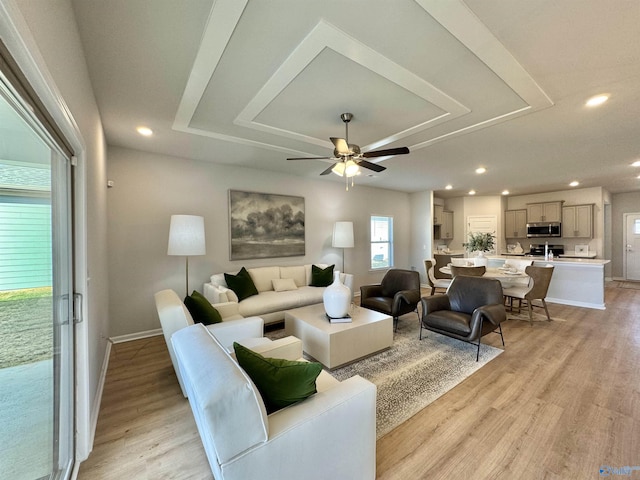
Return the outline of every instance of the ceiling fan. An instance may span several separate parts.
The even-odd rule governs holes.
[[[335,162],[332,166],[323,171],[320,175],[326,175],[332,172],[340,176],[352,177],[360,173],[359,166],[377,172],[385,171],[386,167],[364,160],[370,158],[404,154],[408,154],[410,150],[406,147],[402,147],[365,152],[361,152],[360,147],[355,144],[349,144],[348,139],[348,125],[354,115],[350,113],[344,113],[339,116],[345,124],[345,138],[329,137],[334,145],[333,157],[310,157],[288,158],[286,160],[334,160]]]

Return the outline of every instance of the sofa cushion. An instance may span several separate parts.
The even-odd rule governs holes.
[[[263,292],[258,295],[249,297],[238,304],[240,314],[244,316],[262,316],[269,313],[278,312],[303,306],[319,303],[323,302],[323,295],[324,289],[308,286],[289,291],[277,292],[273,291]]]
[[[299,287],[305,286],[309,285],[306,276],[304,264],[299,266],[294,266],[280,267],[280,278],[284,279],[288,278],[292,278],[295,282],[298,288]]]
[[[266,267],[252,268],[248,269],[249,274],[252,279],[254,284],[259,292],[269,291],[273,290],[272,283],[272,279],[281,279],[280,271],[280,267],[276,266],[274,267]]]
[[[295,290],[298,288],[294,279],[290,278],[283,278],[279,279],[272,279],[273,289],[275,292],[279,292]]]
[[[250,377],[260,392],[268,413],[272,413],[282,408],[300,401],[316,393],[316,379],[322,370],[321,364],[314,362],[283,360],[265,357],[235,342],[233,343],[234,349],[238,363]]]
[[[225,280],[229,288],[235,292],[239,301],[259,293],[251,277],[245,267],[242,267],[238,274],[234,275],[225,273]]]
[[[325,287],[329,285],[333,282],[333,275],[334,265],[331,265],[325,268],[322,268],[312,264],[311,273],[311,280],[310,285],[317,287]]]
[[[191,296],[187,295],[184,300],[184,304],[187,308],[195,323],[201,323],[205,325],[209,325],[222,322],[222,318],[220,314],[204,296],[198,292],[194,290]]]

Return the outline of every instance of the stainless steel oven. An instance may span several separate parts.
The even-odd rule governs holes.
[[[537,223],[531,223],[527,224],[527,238],[550,237],[561,237],[561,222],[539,222]]]

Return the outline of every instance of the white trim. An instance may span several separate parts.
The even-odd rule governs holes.
[[[602,310],[606,310],[606,307],[604,303],[601,304],[595,303],[582,302],[556,298],[546,297],[544,301],[551,303],[567,305],[586,308]]]
[[[110,342],[114,344],[122,343],[142,339],[162,335],[163,333],[161,327],[160,329],[156,329],[118,336],[109,338]]]
[[[99,414],[104,387],[110,358],[110,354],[112,343],[108,342],[106,347],[105,354],[100,374],[96,395],[92,409],[91,420],[91,426],[90,433],[91,431],[90,445],[93,445]]]

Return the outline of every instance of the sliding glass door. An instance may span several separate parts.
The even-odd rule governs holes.
[[[65,479],[70,477],[74,454],[74,357],[73,320],[72,169],[69,158],[56,146],[35,118],[32,110],[22,101],[4,78],[0,76],[0,433],[0,477],[14,480]]]

